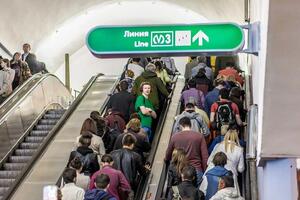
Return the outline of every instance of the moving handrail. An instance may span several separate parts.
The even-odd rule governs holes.
[[[86,85],[79,95],[70,106],[68,109],[50,132],[38,148],[36,153],[24,168],[13,184],[10,188],[10,189],[3,198],[3,200],[7,200],[10,199],[15,191],[21,183],[35,163],[43,153],[44,151],[55,136],[63,126],[68,119],[71,115],[76,109],[96,80],[101,76],[103,76],[103,74],[96,74],[98,75],[92,77]]]

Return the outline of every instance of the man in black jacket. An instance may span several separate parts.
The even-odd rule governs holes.
[[[122,80],[119,84],[120,90],[121,91],[117,93],[112,95],[109,100],[108,104],[107,109],[114,108],[114,110],[115,110],[121,113],[124,117],[124,119],[126,123],[129,121],[129,117],[134,111],[134,96],[127,91],[128,87],[128,83],[126,80]]]
[[[22,55],[22,61],[25,61],[28,65],[31,71],[31,73],[32,75],[40,72],[44,73],[48,73],[47,69],[46,68],[45,63],[37,61],[36,56],[36,55],[30,52],[31,48],[30,44],[26,43],[23,45],[23,49],[24,53]]]
[[[133,151],[134,146],[136,142],[136,138],[131,134],[126,134],[123,138],[123,148],[111,152],[111,156],[113,157],[114,163],[113,165],[115,169],[121,170],[129,182],[131,186],[135,191],[136,193],[137,185],[137,177],[138,173],[142,176],[146,174],[150,168],[151,167],[147,165],[145,166],[143,165],[141,156],[137,153]]]

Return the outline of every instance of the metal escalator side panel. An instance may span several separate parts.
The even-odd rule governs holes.
[[[74,147],[75,139],[79,134],[83,120],[88,117],[91,111],[98,110],[102,104],[107,103],[108,95],[115,86],[117,82],[117,77],[98,76],[87,84],[87,86],[78,97],[80,100],[76,100],[66,112],[62,118],[47,137],[39,149],[39,153],[32,165],[31,169],[23,180],[21,180],[20,184],[12,195],[10,199],[25,199],[38,200],[42,199],[42,190],[43,186],[56,183],[65,168],[68,161],[70,152],[72,151]]]
[[[169,141],[171,137],[175,117],[178,113],[178,107],[180,103],[181,92],[184,86],[184,79],[183,77],[179,77],[177,81],[169,107],[168,112],[163,125],[160,140],[157,148],[155,154],[150,174],[150,179],[148,180],[147,187],[142,199],[147,199],[146,196],[150,197],[149,199],[153,200],[157,198],[158,198],[159,193],[158,193],[161,176],[164,166],[164,159],[165,153],[169,143]],[[147,195],[150,194],[152,195]]]

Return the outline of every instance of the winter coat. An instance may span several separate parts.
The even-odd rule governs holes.
[[[149,96],[149,99],[153,105],[155,109],[155,110],[159,109],[159,96],[160,94],[164,96],[165,97],[167,97],[169,94],[167,90],[165,85],[163,83],[160,78],[158,78],[155,72],[147,71],[144,72],[140,75],[142,76],[137,77],[134,83],[133,90],[132,88],[132,93],[137,96],[142,94],[142,91],[140,90],[140,86],[142,82],[149,82],[151,86],[151,92]]]
[[[129,182],[132,188],[134,191],[137,187],[137,178],[138,172],[142,177],[145,173],[146,175],[146,170],[143,165],[141,156],[137,153],[132,150],[124,148],[117,150],[111,152],[111,156],[113,157],[114,162],[113,167],[116,169],[120,170],[125,176]]]
[[[196,188],[193,184],[193,182],[189,181],[184,181],[177,186],[179,191],[179,193],[182,199],[197,200],[202,200],[203,198],[203,193]],[[173,198],[173,190],[170,192],[167,199],[170,200],[174,199]]]
[[[163,69],[160,71],[157,70],[156,73],[158,78],[159,77],[162,81],[164,84],[165,86],[166,84],[171,82],[171,80],[166,70],[164,69]]]
[[[116,198],[112,196],[105,191],[101,189],[92,189],[94,190],[90,190],[86,192],[84,196],[84,200],[116,200]]]
[[[118,130],[118,131],[122,132],[124,131],[126,127],[126,123],[124,119],[124,117],[122,113],[117,111],[112,111],[110,114],[105,117],[105,118],[108,122],[108,126],[112,129]]]
[[[183,111],[180,115],[176,116],[175,122],[173,130],[173,133],[176,133],[180,131],[180,127],[179,123],[180,119],[184,117],[188,117],[191,121],[192,127],[190,128],[194,131],[201,133],[205,136],[208,136],[210,133],[210,131],[207,125],[203,120],[200,114],[199,114],[195,112],[191,112]]]
[[[227,187],[229,188],[224,188],[218,191],[210,200],[244,200],[244,198],[239,195],[235,188],[231,187]]]
[[[200,190],[204,192],[206,200],[209,200],[218,190],[219,179],[224,176],[229,175],[229,171],[223,167],[219,166],[217,166],[211,169],[206,172],[203,178],[203,180],[200,186]]]

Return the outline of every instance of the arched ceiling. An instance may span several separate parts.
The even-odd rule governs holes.
[[[31,43],[34,51],[35,51],[42,41],[62,26],[65,22],[77,17],[82,14],[95,7],[103,7],[118,3],[118,4],[122,4],[122,0],[117,1],[105,0],[28,0],[24,1],[14,0],[1,0],[2,6],[0,17],[1,21],[0,26],[1,31],[0,34],[1,42],[9,49],[13,52],[21,50],[21,45],[25,42]],[[147,1],[154,4],[157,3],[167,3],[178,6],[188,11],[192,11],[212,21],[232,21],[238,23],[243,23],[243,6],[244,0],[189,0],[185,1],[181,0],[167,0],[161,1],[157,0]],[[54,50],[61,51],[61,58],[54,62],[52,64],[58,67],[63,61],[63,55],[66,51],[62,49],[63,44],[53,45]],[[83,42],[78,42],[68,46],[67,51],[72,54],[83,46]],[[139,3],[142,0],[131,0],[131,2]],[[78,31],[74,31],[69,34],[76,35]],[[113,13],[112,11],[111,15],[119,15],[122,13]],[[140,11],[147,8],[141,6]],[[127,19],[125,15],[123,19]],[[131,12],[135,12],[133,9]],[[83,41],[81,37],[80,41]]]

